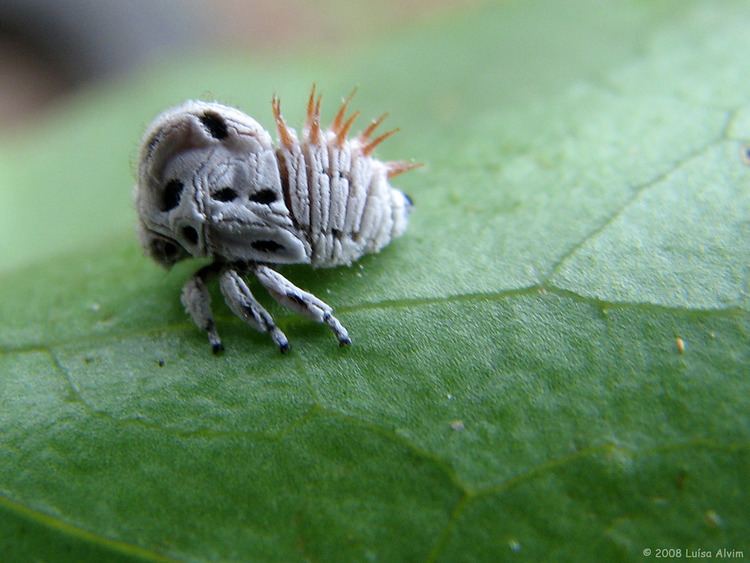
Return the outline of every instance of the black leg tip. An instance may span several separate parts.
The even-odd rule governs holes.
[[[285,354],[289,352],[290,348],[290,344],[287,342],[286,342],[279,345],[279,349],[281,353],[281,354]]]
[[[224,351],[224,347],[222,343],[220,342],[216,342],[211,344],[213,354],[215,355],[219,355],[220,354]]]
[[[339,346],[342,347],[346,347],[351,346],[352,342],[352,340],[348,337],[339,340]]]

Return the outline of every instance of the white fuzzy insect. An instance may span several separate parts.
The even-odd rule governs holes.
[[[230,309],[247,323],[270,336],[283,353],[289,349],[288,340],[265,309],[255,299],[241,275],[251,271],[277,302],[331,328],[342,346],[352,343],[348,334],[326,303],[293,285],[270,266],[302,263],[317,267],[348,265],[367,253],[377,252],[406,229],[412,200],[391,186],[387,179],[419,165],[411,162],[383,162],[371,157],[374,147],[397,131],[390,131],[371,140],[370,136],[386,115],[375,120],[356,138],[346,139],[358,112],[344,120],[351,95],[343,103],[328,131],[320,128],[320,96],[316,101],[314,85],[307,107],[307,118],[301,139],[283,122],[278,98],[273,98],[272,107],[279,134],[279,146],[274,146],[270,135],[252,118],[234,108],[215,103],[189,101],[158,116],[146,132],[140,154],[136,198],[142,245],[151,257],[166,268],[189,256],[213,258],[213,263],[199,270],[183,287],[181,300],[194,323],[206,332],[214,353],[224,350],[212,315],[206,280],[217,274],[222,294]]]

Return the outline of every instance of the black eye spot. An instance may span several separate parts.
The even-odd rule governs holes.
[[[233,189],[229,187],[225,187],[216,192],[211,195],[212,198],[218,201],[224,202],[228,202],[232,201],[238,197],[237,192]]]
[[[263,204],[269,205],[277,200],[277,195],[275,191],[268,189],[264,189],[250,195],[249,197],[250,201],[252,201]]]
[[[182,227],[182,235],[190,244],[194,245],[198,243],[198,233],[193,227],[189,226]]]
[[[175,257],[178,251],[178,249],[176,245],[170,242],[158,240],[153,242],[153,247],[156,254],[168,259]]]
[[[154,238],[150,244],[150,248],[152,257],[163,264],[171,264],[180,259],[181,249],[174,241],[162,239],[163,238]]]
[[[213,137],[220,140],[225,138],[228,136],[228,132],[226,124],[222,117],[215,113],[216,112],[207,111],[200,117],[200,121]]]
[[[174,208],[179,204],[181,195],[184,185],[179,179],[171,179],[165,186],[162,195],[160,209],[163,213]]]
[[[276,252],[280,250],[282,251],[285,250],[282,245],[272,240],[259,240],[251,243],[251,247],[258,251],[265,252]]]

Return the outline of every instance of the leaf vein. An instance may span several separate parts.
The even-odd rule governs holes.
[[[735,316],[749,312],[744,305],[736,305],[720,308],[691,308],[672,306],[649,302],[611,301],[585,295],[547,283],[493,292],[483,292],[459,294],[422,298],[404,298],[361,303],[337,308],[337,312],[346,314],[363,312],[369,310],[383,310],[447,304],[498,302],[517,297],[549,294],[606,308],[621,308],[636,309],[653,312],[664,312],[679,313],[691,316]],[[76,336],[54,340],[46,343],[31,343],[23,345],[0,347],[0,355],[10,355],[34,352],[47,352],[51,349],[73,345],[81,348],[80,342],[85,338],[85,347],[90,348],[93,343],[104,343],[153,334],[174,333],[182,331],[191,332],[195,330],[193,325],[183,321],[129,331],[116,331],[104,334]],[[295,317],[287,317],[279,324],[284,327],[296,326],[308,323],[306,319]],[[239,326],[245,326],[242,322],[234,317],[216,316],[217,321],[226,324],[234,323]]]
[[[61,534],[89,544],[96,545],[109,551],[136,557],[150,561],[165,562],[178,561],[156,551],[131,543],[106,537],[47,513],[27,506],[10,498],[4,494],[0,494],[0,506],[19,517],[29,520],[48,529],[53,530]]]
[[[453,511],[450,519],[440,534],[435,546],[427,560],[431,562],[436,560],[440,552],[447,544],[458,519],[463,514],[470,503],[487,496],[502,494],[515,487],[561,468],[583,458],[609,452],[621,452],[631,457],[646,457],[658,453],[679,451],[693,448],[731,453],[750,449],[750,442],[738,442],[722,444],[706,438],[700,437],[688,441],[658,445],[640,450],[610,443],[585,448],[563,456],[546,461],[519,474],[509,478],[497,484],[473,490],[467,489],[466,498],[460,500]]]
[[[388,440],[409,450],[419,458],[430,462],[445,475],[454,487],[464,495],[469,494],[470,488],[462,482],[455,471],[448,463],[431,452],[420,447],[391,429],[384,426],[378,425],[368,420],[359,418],[350,414],[344,413],[323,405],[319,405],[317,412],[319,416],[341,420],[358,425]]]
[[[595,238],[610,226],[649,189],[657,185],[692,161],[700,157],[709,150],[726,139],[729,129],[737,111],[736,109],[726,110],[725,121],[719,134],[709,142],[689,152],[673,163],[670,167],[653,178],[639,185],[633,186],[631,194],[623,204],[618,208],[599,225],[593,229],[552,265],[540,285],[548,284],[568,260],[574,256],[582,247]]]

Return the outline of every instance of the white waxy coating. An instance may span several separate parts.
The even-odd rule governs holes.
[[[388,166],[364,153],[365,144],[359,139],[348,139],[339,144],[335,130],[321,131],[315,143],[307,136],[299,141],[292,129],[286,129],[290,143],[274,147],[269,134],[253,119],[237,110],[220,104],[191,101],[159,115],[146,134],[141,152],[136,198],[144,247],[158,261],[168,265],[188,256],[211,257],[227,262],[247,262],[272,264],[309,263],[315,267],[329,267],[352,263],[366,253],[377,252],[405,230],[410,206],[406,197],[388,183]]]
[[[140,154],[136,199],[141,240],[146,252],[165,267],[190,256],[213,258],[213,263],[200,269],[184,286],[181,299],[189,316],[206,334],[215,354],[224,349],[213,320],[206,280],[218,274],[221,291],[232,312],[256,329],[269,335],[282,352],[289,350],[289,342],[267,311],[256,300],[240,275],[250,271],[279,303],[315,321],[327,324],[343,347],[351,343],[349,335],[328,304],[299,288],[268,266],[273,264],[306,263],[318,268],[350,264],[366,253],[377,252],[406,230],[412,200],[389,185],[388,178],[416,166],[405,162],[384,163],[371,157],[372,149],[392,132],[370,141],[369,135],[383,118],[374,121],[358,139],[345,139],[353,118],[343,122],[345,103],[328,131],[319,130],[320,97],[313,105],[314,89],[308,105],[307,123],[302,140],[284,123],[277,100],[272,104],[281,142],[275,147],[269,134],[254,120],[238,110],[216,103],[189,101],[158,116],[146,132]]]

